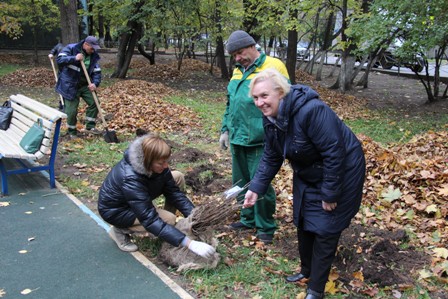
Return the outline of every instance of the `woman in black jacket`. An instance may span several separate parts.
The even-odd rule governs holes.
[[[177,185],[172,173],[168,167],[168,160],[171,154],[171,147],[161,138],[155,134],[148,134],[138,138],[131,143],[122,160],[112,168],[102,185],[99,193],[98,210],[102,218],[112,225],[111,234],[120,249],[124,251],[134,251],[138,250],[137,246],[130,241],[129,233],[147,231],[174,246],[185,246],[193,252],[203,257],[210,257],[216,252],[213,247],[205,243],[191,240],[183,233],[174,227],[176,216],[168,211],[156,208],[152,201],[162,194],[165,198],[165,206],[172,206],[181,212],[186,217],[190,214],[194,206]]]
[[[299,250],[301,265],[301,272],[287,277],[288,283],[308,279],[307,299],[324,298],[324,291],[341,233],[349,224],[358,211],[360,206],[365,175],[365,160],[362,146],[355,135],[320,98],[316,92],[307,86],[299,85],[290,86],[283,76],[273,69],[268,69],[254,76],[251,82],[250,93],[257,107],[262,111],[265,134],[265,150],[257,172],[250,185],[245,197],[244,207],[253,206],[259,195],[264,194],[269,184],[279,170],[284,160],[288,160],[293,170],[293,210],[294,222],[298,229]]]

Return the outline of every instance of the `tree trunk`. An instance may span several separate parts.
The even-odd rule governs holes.
[[[226,62],[224,50],[224,45],[223,40],[221,36],[218,36],[217,41],[216,55],[219,67],[220,67],[221,73],[221,78],[226,79],[230,79],[230,77]]]
[[[354,48],[354,45],[350,45],[342,51],[342,60],[340,72],[337,82],[331,88],[336,88],[343,92],[352,89],[352,82],[354,67],[356,59],[351,53]],[[341,43],[348,43],[348,38],[345,31],[348,27],[347,21],[348,5],[348,0],[343,0],[342,7],[342,18]]]
[[[296,30],[288,30],[288,39],[287,56],[286,65],[287,69],[290,79],[291,84],[295,84],[296,82],[295,74],[297,59],[297,41],[298,35]],[[297,10],[294,11],[297,12]]]
[[[110,21],[105,21],[105,35],[104,42],[107,48],[108,47],[113,47],[113,43],[114,45],[110,31]]]
[[[120,35],[119,46],[117,56],[117,63],[116,68],[111,76],[113,78],[119,78],[123,79],[126,78],[127,72],[136,46],[138,42],[142,35],[143,25],[134,20],[129,20],[127,23],[128,30]],[[141,12],[141,8],[146,2],[143,0],[135,5],[134,14],[135,15]]]
[[[315,79],[318,81],[321,81],[322,79],[322,72],[323,66],[325,62],[326,56],[327,58],[328,53],[325,51],[326,52],[322,52],[321,56],[320,62],[317,67]],[[320,52],[316,55],[319,55],[321,52]]]
[[[230,78],[230,73],[227,67],[227,65],[225,57],[225,52],[223,38],[222,36],[223,30],[222,31],[221,5],[219,1],[216,1],[216,7],[214,19],[215,19],[217,32],[216,43],[217,44],[216,51],[216,55],[219,68],[220,66],[221,74],[221,78],[229,80]]]
[[[335,19],[333,11],[331,11],[326,20],[325,31],[323,34],[324,35],[324,39],[322,47],[320,50],[322,51],[322,57],[320,61],[321,62],[318,67],[316,73],[315,79],[318,81],[322,81],[322,70],[325,63],[325,59],[327,58],[328,52],[331,46],[332,38],[332,33],[334,30],[335,23]]]
[[[247,0],[243,0],[244,13],[243,26],[244,30],[252,36],[257,43],[260,39],[260,35],[254,32],[253,32],[255,28],[257,28],[259,22],[258,21],[257,17],[258,2],[256,1]]]
[[[152,46],[151,52],[150,54],[145,51],[145,47],[144,44],[140,43],[138,43],[138,49],[139,53],[150,61],[150,65],[154,65],[155,63],[155,54],[154,47],[155,49],[154,43],[151,43],[151,48]]]
[[[138,37],[140,36],[138,32],[132,30],[131,33],[123,33],[120,37],[119,46],[117,56],[117,64],[116,68],[114,72],[111,76],[113,78],[119,78],[123,79],[126,78],[127,73],[134,51],[136,44],[137,46]],[[136,22],[131,22],[134,23]]]
[[[288,30],[288,42],[287,53],[286,66],[290,79],[291,84],[295,84],[296,82],[295,74],[297,59],[297,52],[298,34],[296,29],[292,30]],[[297,20],[298,16],[298,10],[294,8],[291,12],[291,19],[296,20]]]
[[[61,42],[65,45],[70,43],[74,43],[79,41],[79,31],[77,9],[77,0],[70,0],[68,1],[59,1],[60,16],[61,32]]]
[[[104,17],[100,12],[98,15],[98,36],[100,43],[101,46],[104,47],[104,41],[105,37],[104,30]]]
[[[89,17],[88,18],[88,31],[89,35],[96,35],[95,33],[94,24],[94,20],[92,12],[93,10],[93,3],[90,1],[89,1],[87,6],[88,6]]]

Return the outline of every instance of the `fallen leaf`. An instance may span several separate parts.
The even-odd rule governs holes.
[[[419,274],[419,279],[425,279],[429,278],[433,276],[431,272],[425,269],[422,270],[418,272]]]
[[[381,194],[382,198],[386,201],[390,203],[391,203],[396,200],[400,198],[402,194],[398,188],[394,189],[395,188],[389,188],[389,189]]]
[[[338,291],[337,286],[336,288],[336,283],[333,281],[328,281],[325,286],[325,292],[328,293],[329,293],[333,295],[337,293]]]
[[[9,202],[7,201],[0,201],[0,207],[5,207],[9,206]]]
[[[392,290],[392,294],[394,298],[398,298],[398,299],[402,297],[402,293],[400,291],[396,290]]]
[[[427,206],[425,210],[425,212],[429,213],[428,214],[432,213],[436,213],[437,211],[437,206],[434,204]]]
[[[30,293],[39,289],[39,288],[34,289],[30,289],[28,288],[23,290],[22,289],[21,294],[26,295],[30,294]]]
[[[355,272],[353,273],[353,277],[358,280],[363,282],[364,280],[364,276],[362,272],[360,271]]]
[[[306,293],[305,292],[301,292],[297,294],[295,298],[296,299],[304,299],[306,297]]]
[[[447,196],[448,198],[448,183],[446,184],[444,184],[439,187],[441,188],[437,188],[438,190],[438,194],[443,196]]]
[[[90,182],[89,184],[89,181],[85,180],[81,182],[81,185],[85,187],[88,186],[89,186]]]
[[[437,248],[433,249],[433,250],[435,254],[433,254],[437,257],[441,257],[445,259],[447,259],[448,257],[448,249],[446,248]]]

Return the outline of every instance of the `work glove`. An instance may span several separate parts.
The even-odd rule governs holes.
[[[219,144],[220,142],[221,149],[226,150],[228,148],[229,144],[229,140],[228,131],[226,131],[220,135]]]
[[[216,251],[215,250],[212,246],[206,243],[192,240],[191,241],[188,246],[188,249],[194,253],[202,257],[207,258],[213,256]]]

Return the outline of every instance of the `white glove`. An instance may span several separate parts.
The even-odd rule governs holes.
[[[211,257],[216,252],[214,248],[208,244],[202,242],[191,240],[190,244],[188,245],[188,249],[195,253],[196,254],[202,257],[207,258]]]
[[[232,187],[232,188],[225,191],[224,194],[226,200],[233,199],[235,199],[244,188],[237,186]]]
[[[48,56],[51,60],[53,58],[53,54],[49,54]]]
[[[228,148],[229,144],[229,140],[228,131],[226,131],[220,135],[219,144],[220,142],[221,149],[226,150]]]

